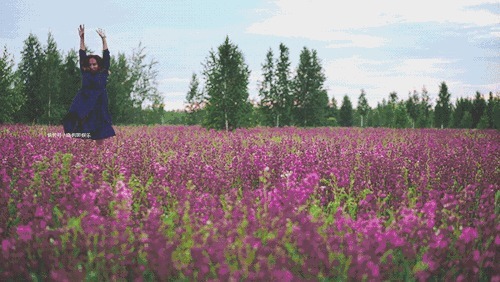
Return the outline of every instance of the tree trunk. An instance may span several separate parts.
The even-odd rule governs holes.
[[[224,113],[225,117],[225,124],[226,132],[230,131],[229,130],[228,121],[227,112]]]

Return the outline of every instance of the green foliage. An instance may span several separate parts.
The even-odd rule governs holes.
[[[16,82],[17,77],[13,69],[14,64],[13,60],[11,56],[8,52],[5,45],[2,57],[0,57],[0,105],[2,105],[2,111],[0,111],[0,123],[13,122],[14,120],[14,114],[18,111],[20,107],[24,102],[24,97],[20,95],[20,92],[15,89],[14,86]]]
[[[340,126],[349,127],[353,125],[353,111],[352,104],[348,96],[346,95],[345,94],[339,113],[339,122]]]
[[[248,101],[248,85],[250,72],[246,64],[242,53],[237,46],[226,37],[225,42],[219,46],[217,52],[211,51],[206,60],[204,72],[206,86],[205,90],[207,95],[206,116],[204,126],[209,128],[231,130],[245,126],[248,122],[249,116],[251,112],[251,105]]]
[[[323,72],[316,50],[311,51],[305,47],[304,47],[300,55],[300,60],[296,75],[294,79],[293,85],[294,105],[292,111],[294,124],[298,126],[321,126],[326,124],[328,109],[328,96],[324,84],[326,78]]]
[[[435,109],[434,123],[436,127],[444,128],[449,126],[450,119],[452,107],[451,108],[450,98],[451,94],[448,92],[448,88],[445,82],[441,82],[440,89],[438,96],[438,100]]]
[[[361,117],[361,121],[360,126],[363,127],[364,127],[364,120],[366,117],[370,109],[366,98],[366,94],[364,90],[365,89],[362,89],[358,100],[358,104],[357,111]]]
[[[16,121],[24,123],[35,123],[39,122],[39,117],[43,115],[43,109],[42,107],[44,98],[38,89],[41,84],[43,70],[42,67],[42,59],[43,53],[41,45],[38,39],[35,35],[31,34],[24,42],[24,47],[21,54],[21,60],[18,66],[19,83],[16,85],[16,89],[25,99],[25,103],[23,103],[20,109],[15,116]]]

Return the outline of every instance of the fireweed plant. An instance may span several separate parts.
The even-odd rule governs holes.
[[[60,127],[5,125],[0,127],[0,280],[132,280],[143,281],[200,280],[275,280],[284,281],[307,280],[425,280],[499,281],[500,213],[500,135],[499,131],[439,130],[428,129],[416,130],[323,128],[308,129],[290,128],[273,129],[267,128],[240,129],[229,133],[209,130],[198,127],[117,127],[117,136],[97,151],[89,151],[86,141],[58,135]]]

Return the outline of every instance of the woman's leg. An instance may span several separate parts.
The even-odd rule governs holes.
[[[100,139],[98,140],[94,140],[96,141],[96,145],[100,146],[103,145],[104,141],[104,139]]]

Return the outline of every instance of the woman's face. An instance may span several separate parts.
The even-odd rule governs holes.
[[[89,61],[89,65],[90,71],[94,73],[98,71],[99,67],[96,59],[94,58],[90,58]]]

